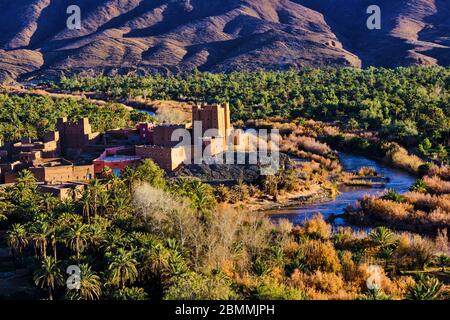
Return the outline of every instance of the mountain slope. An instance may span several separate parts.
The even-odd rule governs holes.
[[[439,64],[448,65],[450,61],[450,4],[444,0],[253,0],[17,0],[13,2],[6,1],[0,2],[0,81],[18,77],[25,79],[38,76],[51,77],[75,73],[121,73],[133,71],[142,74],[153,72],[170,73],[192,70],[226,71],[245,69],[283,69],[295,66],[390,66],[420,64]],[[378,4],[382,10],[382,30],[369,31],[366,26],[366,8],[372,4]],[[73,4],[79,5],[82,13],[82,29],[69,31],[66,26],[66,8]]]

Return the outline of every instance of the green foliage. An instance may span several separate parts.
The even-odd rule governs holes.
[[[381,290],[377,289],[372,289],[374,290],[368,290],[368,292],[364,295],[359,298],[359,300],[390,300],[390,297],[383,293]]]
[[[383,195],[382,199],[396,202],[401,203],[405,201],[404,197],[396,191],[391,189],[390,189]]]
[[[257,286],[256,289],[255,298],[261,300],[306,300],[306,296],[302,291],[287,286],[283,284],[280,284],[272,280],[267,280]]]
[[[233,299],[236,295],[232,290],[227,280],[218,275],[202,275],[195,273],[190,273],[190,274],[180,277],[175,278],[172,285],[168,289],[163,299],[170,300],[220,300]]]
[[[118,104],[110,103],[100,106],[92,103],[85,99],[77,100],[70,98],[53,98],[45,96],[40,96],[28,95],[22,96],[16,95],[0,94],[0,137],[7,141],[19,141],[22,137],[37,138],[42,138],[44,132],[54,130],[56,125],[57,118],[65,116],[72,122],[84,117],[88,117],[92,126],[95,131],[103,132],[106,130],[121,127],[126,127],[134,124],[140,121],[150,121],[151,119],[147,114],[135,111],[130,111]]]
[[[407,294],[407,298],[411,300],[434,300],[441,299],[443,296],[442,288],[444,284],[437,279],[429,276],[425,276],[421,274],[418,279],[416,283],[410,288]]]
[[[425,138],[418,146],[418,150],[422,155],[426,156],[430,156],[431,154],[432,148],[432,144],[429,138]]]
[[[393,243],[394,239],[394,233],[389,229],[385,227],[381,226],[376,228],[375,228],[369,233],[369,237],[376,245],[383,246],[389,245]]]
[[[149,299],[149,295],[147,294],[143,288],[135,287],[128,287],[115,291],[111,297],[115,300],[133,300],[131,301],[147,300]]]
[[[34,273],[33,280],[35,284],[41,288],[48,290],[49,300],[53,300],[53,292],[56,287],[62,285],[63,281],[62,271],[53,257],[44,257],[41,264],[38,268]]]
[[[411,185],[410,191],[422,193],[426,193],[427,191],[427,187],[423,179],[417,179],[412,186]]]
[[[450,256],[443,254],[442,254],[437,257],[437,265],[441,267],[443,272],[445,272],[446,268],[450,266]]]
[[[233,120],[244,120],[274,116],[297,118],[301,117],[319,120],[337,120],[351,129],[369,129],[380,130],[385,136],[400,142],[412,138],[422,141],[427,137],[433,146],[445,145],[449,133],[450,123],[448,104],[449,100],[449,81],[450,69],[439,67],[401,67],[394,69],[372,68],[361,70],[347,68],[303,69],[284,72],[234,72],[226,74],[195,73],[165,77],[158,75],[144,77],[126,76],[63,79],[57,86],[66,90],[97,91],[116,97],[140,96],[156,100],[165,100],[169,99],[195,101],[220,102],[231,102]],[[439,157],[447,159],[445,148],[438,148]]]

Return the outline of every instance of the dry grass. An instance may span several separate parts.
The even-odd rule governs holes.
[[[446,211],[450,212],[450,195],[437,195],[425,194],[417,192],[409,192],[404,194],[405,200],[410,203],[413,204],[416,210],[421,210],[429,212],[434,210],[440,208]]]
[[[376,168],[370,167],[362,167],[358,170],[357,174],[358,176],[362,176],[366,177],[370,176],[371,177],[378,176],[378,174],[375,169]]]
[[[443,180],[437,176],[435,175],[433,176],[427,176],[423,178],[424,182],[427,187],[428,192],[435,194],[446,194],[450,193],[450,182],[448,181]]]
[[[424,162],[418,157],[414,155],[409,154],[407,150],[394,143],[393,144],[393,149],[389,151],[386,155],[387,160],[395,166],[406,170],[410,172],[417,173],[419,172],[419,168]]]
[[[308,152],[315,153],[313,154],[325,155],[332,151],[330,147],[328,145],[319,142],[313,138],[304,136],[297,136],[296,138],[292,138],[290,139],[295,139],[294,141],[296,142],[299,147]]]
[[[450,181],[450,166],[446,166],[442,165],[442,166],[433,165],[430,169],[428,174],[432,176],[438,176],[442,179],[448,181]]]
[[[385,221],[396,220],[402,220],[406,219],[412,215],[413,209],[413,205],[408,203],[400,203],[388,200],[379,199],[371,197],[365,197],[360,203],[362,210],[373,218],[377,220]]]

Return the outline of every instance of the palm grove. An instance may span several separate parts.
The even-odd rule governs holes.
[[[112,176],[106,169],[100,179],[92,180],[83,191],[73,189],[68,200],[62,201],[38,190],[33,175],[24,170],[15,184],[0,190],[0,230],[6,230],[7,243],[13,250],[15,268],[29,268],[40,298],[55,299],[407,299],[443,299],[448,297],[447,288],[442,282],[428,273],[446,272],[449,264],[447,234],[439,231],[435,239],[405,232],[395,232],[385,227],[376,227],[369,234],[342,227],[334,229],[319,215],[298,227],[284,220],[274,223],[260,213],[246,212],[243,196],[254,186],[247,186],[242,182],[230,189],[221,186],[214,188],[193,178],[166,179],[163,171],[148,159],[136,168],[127,168],[121,177]],[[59,85],[64,89],[103,92],[114,98],[140,96],[153,99],[172,99],[192,101],[231,101],[236,122],[275,115],[288,120],[301,117],[332,121],[353,130],[377,130],[382,138],[410,144],[425,156],[446,161],[449,113],[449,70],[444,68],[402,68],[397,70],[374,69],[362,70],[336,69],[224,74],[197,73],[170,77],[136,77],[132,76],[64,79]],[[58,116],[65,115],[72,119],[89,115],[97,131],[126,126],[149,118],[146,114],[129,111],[112,102],[98,107],[87,100],[61,99],[3,94],[0,98],[0,126],[4,141],[14,141],[23,136],[36,137],[53,128]],[[67,288],[67,267],[77,265],[81,272],[80,291]],[[366,286],[371,264],[381,265],[381,288],[371,290]]]
[[[441,67],[411,67],[394,69],[370,68],[362,70],[346,68],[310,69],[293,70],[281,72],[235,72],[227,74],[200,73],[196,71],[187,74],[167,77],[158,75],[142,77],[138,76],[97,77],[93,78],[86,77],[64,78],[54,86],[62,89],[100,92],[116,98],[128,98],[141,97],[154,100],[218,101],[231,102],[233,120],[244,120],[279,116],[285,119],[303,118],[325,121],[334,121],[349,129],[373,130],[379,132],[381,137],[414,146],[422,155],[448,161],[448,146],[450,122],[450,69]]]
[[[417,235],[397,234],[384,227],[377,227],[369,234],[355,232],[347,227],[335,231],[318,215],[299,228],[286,221],[274,224],[260,214],[250,213],[224,206],[222,193],[196,179],[182,178],[169,181],[164,178],[164,172],[151,161],[147,160],[135,168],[127,168],[121,178],[109,174],[106,169],[100,180],[92,180],[84,191],[74,190],[68,200],[62,201],[37,190],[33,175],[28,171],[23,171],[15,185],[7,187],[0,195],[2,226],[8,228],[7,241],[13,249],[16,267],[27,266],[32,272],[34,284],[41,290],[41,297],[51,299],[154,299],[405,299],[441,299],[446,297],[446,290],[440,281],[430,276],[413,277],[402,274],[401,270],[418,270],[432,266],[446,269],[448,257],[438,255],[437,243]],[[366,280],[370,275],[369,262],[384,266],[381,272],[382,285],[380,289],[368,290]],[[79,290],[68,287],[66,269],[74,265],[79,266],[81,277]]]

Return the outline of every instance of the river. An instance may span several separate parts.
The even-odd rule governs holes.
[[[326,220],[329,216],[342,214],[347,207],[351,205],[355,205],[357,201],[366,195],[377,195],[383,192],[387,189],[393,189],[400,193],[406,193],[417,178],[408,173],[388,166],[380,162],[369,159],[361,156],[357,156],[343,153],[340,153],[339,157],[343,168],[347,171],[356,171],[363,167],[374,167],[380,176],[390,179],[383,187],[345,187],[341,188],[341,192],[334,200],[318,204],[313,204],[300,207],[292,207],[284,209],[280,209],[268,212],[272,220],[287,219],[296,225],[300,224],[309,219],[316,214],[320,212]],[[345,220],[341,218],[336,218],[333,223],[336,226],[347,224]]]

